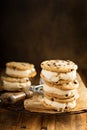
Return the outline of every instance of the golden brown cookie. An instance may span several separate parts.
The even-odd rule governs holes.
[[[31,85],[31,81],[27,78],[14,78],[6,76],[2,76],[2,85],[4,90],[9,91],[25,91],[29,90],[29,88]]]
[[[17,83],[15,82],[24,83],[29,81],[29,78],[17,78],[11,77],[7,75],[5,75],[1,77],[2,81],[4,80],[8,82],[14,82]]]
[[[51,87],[45,84],[44,83],[43,88],[44,94],[46,94],[50,96],[55,97],[62,99],[64,99],[65,97],[65,99],[73,97],[75,94],[76,96],[77,90],[78,89],[68,90],[62,90],[58,88]]]
[[[56,72],[69,72],[75,70],[77,70],[78,66],[73,62],[69,60],[64,61],[66,60],[46,60],[47,61],[43,61],[41,64],[41,68],[45,70]]]
[[[6,63],[6,67],[9,67],[15,69],[22,70],[26,70],[32,68],[34,68],[34,65],[29,63],[23,62],[13,62],[15,61]]]
[[[34,65],[29,63],[21,62],[10,62],[6,63],[6,74],[13,77],[23,78],[26,77],[34,77],[36,75],[36,71]]]
[[[44,83],[51,87],[56,88],[58,88],[62,90],[70,90],[77,89],[79,86],[79,84],[77,80],[73,80],[75,81],[67,82],[63,82],[65,83],[61,82],[63,83],[59,82],[55,83],[46,81],[44,81]]]
[[[69,98],[59,98],[55,96],[46,94],[45,95],[46,98],[52,101],[63,103],[73,102],[71,101],[76,100],[79,98],[79,94],[77,92],[76,94]]]
[[[42,104],[47,108],[51,109],[55,109],[56,111],[63,112],[67,111],[68,112],[74,108],[75,108],[77,103],[76,100],[70,101],[72,102],[63,103],[52,101],[48,99],[45,97],[44,97],[42,101]]]

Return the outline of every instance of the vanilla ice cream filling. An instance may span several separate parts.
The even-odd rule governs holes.
[[[6,74],[11,75],[21,76],[22,75],[27,76],[33,72],[35,72],[35,68],[33,68],[29,70],[19,70],[7,67],[6,70]]]
[[[24,83],[14,82],[3,81],[3,86],[6,87],[4,86],[11,88],[16,88],[16,87],[20,88],[28,86],[30,87],[31,85],[31,81],[25,82]]]
[[[47,104],[57,109],[58,111],[61,107],[63,111],[66,107],[70,109],[74,108],[76,105],[76,100],[72,101],[73,102],[69,102],[66,104],[67,103],[63,103],[52,101],[50,100],[45,97],[44,96],[44,100],[46,103]]]
[[[75,80],[76,78],[76,70],[70,71],[72,72],[63,73],[53,72],[42,69],[41,74],[42,72],[42,74],[48,81],[57,82],[60,80]]]
[[[66,97],[73,95],[75,95],[77,93],[77,89],[69,90],[62,90],[58,88],[47,86],[49,85],[43,84],[43,90],[49,93],[52,93],[63,96],[64,94],[64,96],[67,95],[69,95]]]

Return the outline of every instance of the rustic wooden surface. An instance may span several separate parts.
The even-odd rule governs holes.
[[[24,111],[17,111],[9,110],[1,108],[0,109],[0,130],[71,130],[69,129],[74,130],[87,130],[87,111],[86,113],[74,114],[70,115],[72,114],[43,114]],[[86,81],[86,77],[87,77],[86,73],[84,73],[85,75],[85,77],[83,77],[83,81]],[[87,85],[87,82],[85,82],[86,83]]]
[[[3,130],[71,130],[69,129],[74,130],[87,130],[87,113],[80,114],[68,115],[61,115],[53,114],[55,115],[47,114],[30,113],[24,112],[26,113],[21,112],[9,111],[4,109],[0,109],[0,129]]]

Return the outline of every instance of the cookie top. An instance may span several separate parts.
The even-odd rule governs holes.
[[[56,72],[69,72],[75,70],[77,70],[78,66],[73,62],[69,60],[45,60],[47,61],[43,61],[41,64],[41,68],[45,70]]]
[[[6,63],[6,67],[9,67],[15,69],[21,70],[25,70],[29,69],[34,68],[34,65],[29,63],[21,62],[13,62],[15,61]]]
[[[15,78],[11,77],[4,75],[6,76],[3,76],[1,77],[2,81],[12,82],[23,83],[30,81],[29,80],[29,78]]]
[[[55,83],[46,81],[44,79],[44,83],[48,85],[49,86],[53,87],[54,88],[58,88],[62,90],[70,90],[77,89],[79,86],[79,82],[76,80],[69,82],[65,82],[59,81],[59,83]]]

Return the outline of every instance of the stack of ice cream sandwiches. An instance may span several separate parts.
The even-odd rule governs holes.
[[[44,81],[43,85],[44,97],[42,101],[43,105],[48,108],[53,109],[57,111],[62,111],[60,112],[69,111],[74,108],[75,108],[77,103],[77,98],[78,100],[79,96],[78,90],[79,84],[77,80],[77,72],[76,72],[78,68],[78,67],[74,62],[67,60],[46,60],[41,63],[41,69],[42,67],[41,73],[42,74],[40,74],[43,81]]]
[[[9,62],[7,63],[6,64],[6,68],[5,73],[2,77],[3,89],[7,91],[25,91],[29,90],[29,88],[31,85],[31,81],[30,79],[34,77],[36,75],[36,71],[34,65],[29,63],[21,62]]]

